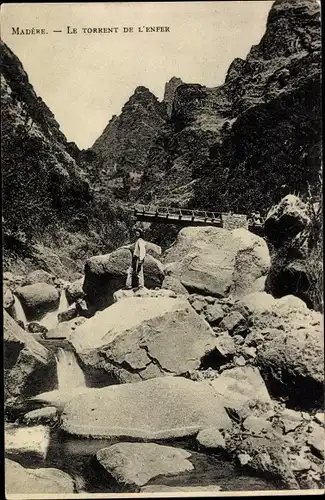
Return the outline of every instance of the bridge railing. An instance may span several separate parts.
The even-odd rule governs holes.
[[[184,217],[188,218],[203,219],[201,220],[210,219],[221,219],[221,213],[211,211],[207,211],[195,210],[183,208],[155,206],[151,205],[137,205],[134,209],[135,214],[163,216],[170,216],[182,218]]]
[[[136,216],[163,217],[167,219],[192,220],[205,222],[221,222],[223,215],[237,215],[235,214],[224,214],[220,212],[196,210],[176,207],[166,207],[153,205],[149,204],[150,205],[136,205],[134,208],[134,215]],[[247,217],[248,225],[263,226],[264,224],[264,218],[258,213],[253,212],[245,216]]]

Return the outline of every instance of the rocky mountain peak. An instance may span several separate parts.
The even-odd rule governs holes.
[[[180,78],[173,76],[165,85],[165,89],[164,94],[163,101],[166,105],[166,109],[167,111],[168,117],[170,117],[172,113],[173,103],[175,95],[175,93],[178,87],[184,83]]]
[[[103,180],[112,179],[111,185],[115,188],[118,195],[129,196],[130,185],[135,189],[140,179],[147,161],[147,156],[152,142],[158,132],[167,120],[165,105],[159,102],[157,97],[145,86],[138,86],[123,107],[120,114],[111,119],[101,135],[95,142],[92,149],[98,156],[102,165],[102,175],[101,184]]]

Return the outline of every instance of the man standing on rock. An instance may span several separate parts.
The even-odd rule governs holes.
[[[133,253],[132,260],[132,264],[127,271],[127,275],[126,288],[129,289],[135,288],[140,289],[144,288],[144,283],[143,264],[146,253],[146,245],[144,240],[142,231],[138,228],[135,233],[136,235],[136,240]]]

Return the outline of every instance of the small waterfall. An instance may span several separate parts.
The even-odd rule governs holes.
[[[14,296],[14,300],[15,298],[14,305],[14,314],[17,321],[22,321],[25,326],[26,326],[28,322],[22,305],[20,300],[15,294]]]
[[[59,348],[56,355],[57,369],[58,389],[63,391],[70,390],[76,388],[81,388],[86,387],[86,383],[84,374],[82,370],[78,364],[75,356],[72,351],[67,351],[61,348]]]
[[[68,301],[66,295],[66,290],[62,290],[60,297],[59,307],[58,309],[58,313],[66,311],[69,307]]]
[[[57,310],[48,313],[38,322],[42,325],[45,326],[49,330],[53,329],[54,328],[59,324],[58,319],[58,314],[68,309],[69,305],[67,299],[65,290],[62,290],[60,297],[60,300],[59,305]]]

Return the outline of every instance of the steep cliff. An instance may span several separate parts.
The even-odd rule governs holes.
[[[176,91],[177,88],[184,83],[180,78],[176,77],[172,77],[165,85],[165,87],[163,101],[165,103],[168,117],[170,118],[172,113],[173,104]]]
[[[41,98],[37,96],[19,60],[5,44],[1,42],[1,62],[2,132],[3,186],[3,213],[7,230],[21,231],[30,237],[43,230],[57,220],[67,221],[82,212],[92,198],[90,186],[85,172],[79,168],[71,152],[71,148],[60,128],[53,114]]]
[[[137,186],[147,162],[148,151],[155,137],[167,120],[167,115],[165,105],[159,102],[155,95],[150,92],[146,87],[139,86],[124,106],[119,116],[114,115],[99,138],[95,142],[91,149],[96,153],[101,162],[101,178],[104,182],[109,179],[114,181],[109,184],[115,187],[116,194],[122,197],[129,198],[131,188],[136,191]]]
[[[2,174],[3,214],[2,219],[4,240],[4,270],[16,270],[18,274],[41,267],[62,277],[67,277],[83,267],[83,260],[89,255],[114,248],[125,240],[126,226],[122,221],[123,213],[109,194],[108,188],[104,194],[96,188],[101,164],[93,151],[80,151],[74,143],[68,141],[62,132],[53,114],[41,98],[36,94],[20,61],[5,44],[1,43],[1,68]],[[72,273],[64,271],[69,266]]]
[[[176,89],[170,122],[157,137],[148,155],[150,167],[146,169],[142,180],[141,199],[148,202],[154,198],[174,204],[243,212],[254,209],[265,210],[288,192],[306,193],[308,183],[317,191],[321,151],[320,82],[320,6],[316,0],[277,0],[270,10],[265,33],[260,43],[252,47],[246,59],[235,59],[229,68],[224,84],[216,88],[207,88],[199,84],[181,85]]]

